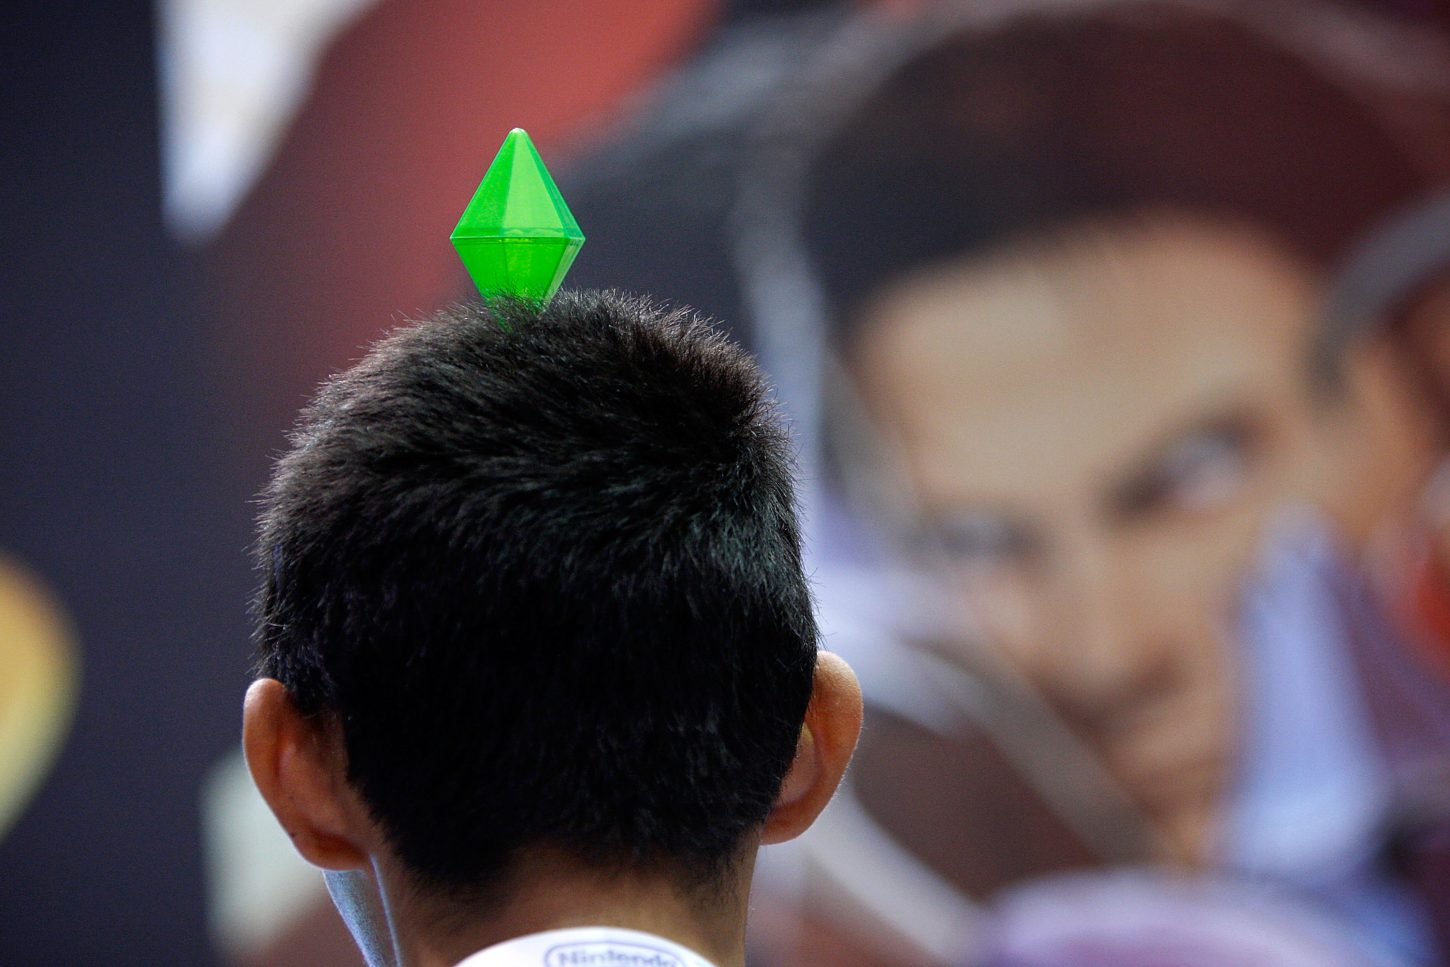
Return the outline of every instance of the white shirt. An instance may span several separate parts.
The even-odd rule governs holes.
[[[709,961],[685,947],[650,933],[614,927],[584,927],[548,931],[527,935],[489,947],[466,958],[456,967],[715,967]]]
[[[1225,822],[1221,862],[1233,871],[1303,889],[1367,944],[1364,954],[1388,963],[1431,963],[1429,923],[1376,861],[1393,789],[1354,663],[1351,640],[1355,619],[1333,589],[1350,572],[1326,523],[1307,510],[1299,510],[1276,522],[1255,579],[1245,598],[1241,626],[1245,717],[1238,773]]]

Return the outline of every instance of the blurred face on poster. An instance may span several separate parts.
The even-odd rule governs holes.
[[[1208,851],[1232,763],[1236,712],[1231,620],[1235,592],[1255,559],[1262,527],[1275,508],[1308,488],[1314,414],[1304,370],[1315,295],[1314,274],[1282,246],[1250,227],[1181,214],[1150,213],[1139,219],[1079,225],[1049,240],[921,268],[886,285],[865,303],[850,365],[867,412],[884,435],[920,527],[919,539],[985,638],[1085,737],[1159,831],[1175,859],[1199,859]]]

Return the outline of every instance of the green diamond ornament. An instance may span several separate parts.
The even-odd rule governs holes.
[[[517,127],[508,134],[450,237],[481,295],[506,293],[546,303],[559,287],[585,239],[527,133]]]

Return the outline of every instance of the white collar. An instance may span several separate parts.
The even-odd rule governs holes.
[[[685,947],[650,933],[614,927],[595,926],[554,930],[523,936],[491,946],[466,958],[456,967],[715,967],[709,961]]]

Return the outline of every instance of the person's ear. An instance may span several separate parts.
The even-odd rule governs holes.
[[[304,859],[326,870],[356,870],[368,865],[370,833],[366,812],[346,778],[346,754],[338,727],[321,717],[309,717],[302,714],[280,681],[263,677],[251,683],[244,702],[243,747],[245,758],[257,788]]]
[[[762,829],[761,843],[779,843],[796,837],[808,828],[829,802],[844,774],[857,742],[862,724],[863,704],[859,682],[849,665],[837,655],[823,651],[818,654],[812,693],[794,758],[776,802]]]

